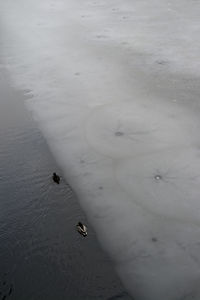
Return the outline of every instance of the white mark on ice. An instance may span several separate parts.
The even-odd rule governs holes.
[[[155,180],[157,181],[162,180],[162,176],[157,174],[157,175],[154,176]]]

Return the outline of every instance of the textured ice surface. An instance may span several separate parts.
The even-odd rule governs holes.
[[[86,0],[39,0],[0,0],[0,15],[1,53],[13,77],[14,83],[32,96],[28,103],[39,123],[59,163],[62,167],[68,180],[78,195],[81,203],[93,224],[103,245],[112,256],[121,277],[124,283],[136,300],[200,300],[200,140],[199,136],[200,126],[199,88],[200,66],[200,23],[199,19],[200,5],[198,1],[178,0],[171,1],[161,0],[108,0],[104,1]]]

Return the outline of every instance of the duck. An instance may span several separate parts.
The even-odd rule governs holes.
[[[87,236],[87,227],[83,224],[80,222],[78,222],[78,224],[76,226],[78,232],[85,237]]]
[[[54,172],[52,178],[55,183],[59,184],[60,182],[60,176],[58,175]]]

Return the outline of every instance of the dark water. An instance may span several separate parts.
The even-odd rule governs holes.
[[[57,299],[67,299],[71,300],[96,299],[130,299],[121,284],[108,257],[101,249],[92,230],[79,206],[75,196],[62,177],[61,185],[54,184],[51,179],[51,174],[55,171],[60,173],[46,144],[31,116],[26,110],[23,104],[23,93],[14,90],[7,74],[1,67],[0,72],[0,300],[11,299],[24,300]],[[75,224],[80,220],[89,226],[88,237],[84,238],[75,231]]]

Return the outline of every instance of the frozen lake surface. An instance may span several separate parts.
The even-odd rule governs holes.
[[[1,35],[1,48],[4,54],[4,62],[13,77],[16,86],[27,91],[32,97],[27,102],[65,175],[76,192],[84,209],[93,225],[104,248],[112,255],[117,269],[124,283],[136,300],[200,300],[200,204],[199,197],[200,175],[200,147],[199,132],[200,128],[199,91],[200,5],[198,1],[134,0],[101,1],[89,0],[62,0],[58,1],[50,0],[15,0],[0,1]]]

